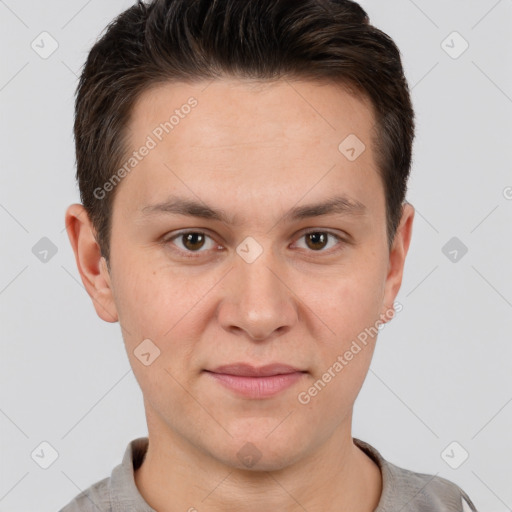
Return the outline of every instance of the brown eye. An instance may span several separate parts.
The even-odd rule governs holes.
[[[312,249],[315,250],[323,249],[326,246],[328,237],[327,233],[321,232],[312,232],[305,235],[306,241],[307,246]]]
[[[204,244],[205,238],[204,234],[200,233],[189,233],[181,235],[182,241],[184,247],[191,251],[195,251],[201,248]]]
[[[332,254],[342,249],[346,243],[344,239],[336,234],[329,231],[321,231],[317,230],[303,233],[299,238],[299,242],[295,242],[295,244],[300,242],[299,246],[309,252],[316,252],[320,254]],[[302,240],[304,240],[304,244],[303,246]]]
[[[210,250],[215,248],[217,244],[215,242],[212,237],[202,232],[186,231],[164,238],[163,243],[176,252],[183,256],[192,257],[204,255]]]

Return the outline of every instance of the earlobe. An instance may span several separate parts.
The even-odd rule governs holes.
[[[92,300],[96,312],[100,318],[107,322],[118,322],[118,316],[115,304],[111,280],[105,260],[101,254],[100,248],[95,237],[95,232],[86,210],[81,204],[73,204],[68,207],[65,217],[65,224],[68,236],[75,255],[76,264],[85,288]]]
[[[403,206],[401,220],[396,232],[389,256],[389,263],[385,286],[384,306],[385,310],[382,314],[393,309],[393,305],[401,286],[406,258],[412,236],[412,228],[415,212],[414,207],[406,201]]]

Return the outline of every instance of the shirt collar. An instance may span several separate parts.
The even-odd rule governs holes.
[[[146,453],[149,441],[148,437],[140,437],[130,442],[127,447],[121,464],[115,467],[112,472],[110,482],[110,498],[112,506],[112,512],[123,512],[127,510],[132,510],[138,512],[155,512],[144,499],[136,486],[134,476],[135,470],[139,468],[143,461]]]
[[[387,461],[383,458],[379,451],[369,444],[354,437],[353,440],[354,444],[358,447],[376,463],[381,471],[382,481],[382,490],[380,499],[374,512],[385,512],[395,509],[397,504],[396,501],[397,497],[396,494],[397,480],[400,475],[400,469]]]

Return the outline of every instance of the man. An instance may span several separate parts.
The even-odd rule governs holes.
[[[388,36],[369,24],[365,11],[354,2],[339,0],[157,0],[149,4],[139,3],[118,16],[90,52],[77,89],[75,128],[77,171],[82,203],[67,208],[66,223],[80,275],[101,319],[120,323],[129,359],[143,395],[149,436],[131,441],[119,466],[64,507],[62,511],[265,511],[451,511],[476,510],[465,492],[447,480],[406,470],[385,461],[375,448],[351,436],[352,408],[369,368],[379,328],[394,316],[415,210],[405,199],[414,133],[414,115],[398,49]]]

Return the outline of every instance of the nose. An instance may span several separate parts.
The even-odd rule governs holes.
[[[272,256],[271,250],[265,250],[256,260],[250,263],[241,258],[237,258],[234,267],[228,275],[224,288],[225,292],[217,312],[219,321],[223,329],[231,333],[238,334],[244,333],[250,339],[256,341],[263,341],[290,330],[297,321],[298,317],[296,297],[287,281],[285,273]]]

